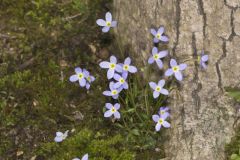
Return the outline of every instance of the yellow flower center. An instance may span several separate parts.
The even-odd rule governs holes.
[[[198,56],[197,59],[197,60],[200,64],[201,58],[201,56]]]
[[[111,113],[112,111],[113,113],[117,111],[116,110],[113,106],[111,109]]]
[[[156,89],[157,92],[160,92],[161,88],[162,87],[157,86]]]
[[[111,26],[111,22],[106,22],[106,26],[110,27]]]
[[[159,55],[157,54],[156,54],[152,57],[156,60],[159,59]]]
[[[165,114],[165,111],[161,110],[163,111],[160,111],[160,115],[161,113],[162,115]]]
[[[120,78],[119,82],[120,80],[120,84],[121,82],[122,84],[126,81],[122,78]]]
[[[117,90],[113,90],[112,93],[112,95],[116,95],[117,94]]]
[[[87,76],[87,80],[90,81],[91,81],[90,75],[88,78]]]
[[[124,64],[123,69],[127,71],[129,68],[129,66],[128,65],[125,65]]]
[[[79,74],[78,75],[79,79],[81,79],[85,76],[81,73]]]
[[[161,34],[158,33],[156,36],[157,39],[160,39],[161,38]]]
[[[113,63],[110,64],[110,69],[115,69],[115,66],[117,66]]]
[[[176,72],[180,71],[179,70],[179,68],[180,67],[177,66],[173,67],[173,71]]]
[[[161,117],[158,121],[159,124],[163,124],[163,122],[164,122],[162,118]]]

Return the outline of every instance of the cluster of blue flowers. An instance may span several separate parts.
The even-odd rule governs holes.
[[[129,86],[127,80],[129,73],[137,73],[137,68],[131,65],[131,60],[129,57],[124,60],[124,63],[117,63],[117,59],[115,56],[111,56],[109,61],[104,61],[99,64],[102,69],[107,69],[107,77],[110,81],[109,86],[109,90],[104,91],[103,95],[111,97],[114,99],[118,99],[120,92],[125,89],[126,90]],[[80,86],[89,89],[91,84],[95,79],[86,69],[81,69],[80,67],[76,67],[74,75],[70,76],[69,80],[72,82],[78,81]],[[152,116],[153,121],[157,123],[154,130],[159,131],[162,127],[168,128],[172,125],[165,120],[170,116],[168,107],[160,107],[159,112]],[[183,63],[179,65],[175,59],[170,59],[170,67],[165,71],[164,76],[168,77],[172,75],[179,81],[183,81],[183,76],[182,71],[187,68],[187,64]],[[168,55],[168,50],[158,51],[158,47],[152,47],[152,53],[148,60],[149,64],[156,62],[159,69],[163,69],[164,68],[162,59]],[[105,19],[99,19],[95,22],[102,27],[102,32],[107,33],[111,27],[117,27],[117,21],[112,20],[112,15],[109,11],[105,15]],[[169,95],[169,91],[164,88],[165,80],[161,79],[157,83],[153,82],[149,82],[149,86],[153,91],[153,97],[158,98],[160,94]],[[120,103],[115,103],[114,105],[110,103],[106,103],[105,106],[107,110],[104,114],[104,117],[109,117],[113,116],[115,120],[116,119],[120,119],[121,116],[119,111],[120,107]],[[162,26],[156,30],[157,29],[150,29],[150,31],[153,36],[153,43],[165,42],[169,42],[169,38],[164,34],[165,28]],[[208,55],[204,54],[203,50],[198,57],[198,62],[203,70],[207,68]],[[62,142],[68,135],[68,130],[64,133],[60,132],[56,132],[55,142]],[[82,160],[88,160],[88,154],[85,154],[82,158]],[[80,160],[79,158],[75,158],[72,160]]]
[[[131,65],[131,60],[129,57],[125,59],[123,64],[121,63],[117,64],[117,60],[115,56],[111,56],[110,58],[110,62],[106,61],[101,62],[100,65],[101,68],[108,69],[107,74],[107,78],[110,80],[114,79],[114,81],[110,81],[109,86],[109,90],[103,92],[103,95],[112,97],[114,99],[118,99],[119,95],[120,92],[124,89],[128,89],[129,86],[128,85],[127,81],[128,73],[135,73],[137,72],[137,68],[136,67]],[[115,119],[119,119],[120,118],[120,114],[118,111],[119,107],[120,109],[120,104],[116,103],[115,105],[109,104],[111,103],[106,103],[105,107],[108,109],[104,114],[104,117],[111,117],[113,114]]]
[[[78,81],[81,87],[86,87],[86,89],[89,89],[91,84],[95,79],[95,77],[91,75],[90,75],[89,71],[88,71],[85,69],[81,69],[80,67],[76,67],[75,69],[75,73],[77,74],[75,74],[71,76],[70,76],[69,80],[72,82],[74,82]]]

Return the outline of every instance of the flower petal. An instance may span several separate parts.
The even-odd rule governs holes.
[[[122,66],[118,64],[117,63],[115,70],[120,73],[122,73]]]
[[[113,105],[110,103],[106,103],[105,106],[107,109],[111,109]]]
[[[160,93],[156,91],[153,92],[153,97],[155,98],[159,97]]]
[[[115,83],[111,81],[109,84],[109,86],[110,90],[114,90],[115,89],[114,86]]]
[[[162,69],[163,68],[163,64],[162,60],[158,59],[157,58],[156,62],[159,68]]]
[[[109,68],[110,63],[106,61],[104,61],[99,64],[101,68],[105,68],[103,69]]]
[[[61,137],[59,136],[63,136],[63,133],[61,132],[56,132],[56,136]]]
[[[106,33],[107,32],[110,30],[110,27],[106,26],[102,28],[102,32]]]
[[[158,29],[157,33],[162,34],[164,31],[164,27],[162,26]]]
[[[119,88],[122,84],[119,82],[118,82],[114,84],[114,88]]]
[[[158,86],[160,86],[162,88],[165,84],[165,80],[161,79],[163,80],[161,80],[158,82]]]
[[[171,59],[170,62],[170,66],[172,67],[177,66],[177,63],[175,59]]]
[[[168,90],[167,90],[163,88],[160,90],[160,93],[164,95],[168,95],[169,94]]]
[[[85,154],[82,158],[82,160],[88,160],[88,154]]]
[[[117,95],[112,96],[113,99],[118,99],[118,95],[119,97],[118,93]]]
[[[72,82],[76,82],[79,78],[78,79],[78,75],[74,75],[70,76],[69,80]]]
[[[169,115],[165,113],[166,114],[160,115],[160,119],[161,117],[163,120],[167,119]]]
[[[207,68],[207,64],[206,66],[205,62],[201,62],[201,67],[205,69]]]
[[[118,110],[120,109],[120,105],[121,104],[117,103],[115,104],[114,105],[115,109]]]
[[[168,55],[168,51],[166,50],[162,51],[160,51],[159,54],[159,58],[162,58],[167,56]]]
[[[154,91],[157,85],[155,82],[149,82],[150,87],[151,87]]]
[[[151,34],[152,34],[154,37],[157,33],[155,29],[150,29]]]
[[[90,88],[90,84],[88,83],[86,83],[86,89],[89,90]]]
[[[114,114],[114,116],[116,119],[120,119],[120,114],[117,110]]]
[[[84,87],[86,84],[86,80],[87,79],[83,78],[79,80],[79,83],[81,87]]]
[[[111,56],[110,58],[110,62],[116,64],[117,62],[117,58],[115,56]]]
[[[104,114],[104,117],[108,117],[112,116],[113,112],[112,114],[111,110],[107,110]]]
[[[100,26],[106,26],[106,21],[102,19],[99,19],[95,22]]]
[[[166,128],[169,128],[170,127],[170,123],[169,123],[166,121],[164,121],[162,125]]]
[[[113,78],[115,71],[114,69],[109,69],[107,73],[107,78],[109,79]]]
[[[131,60],[130,57],[128,57],[124,60],[124,64],[130,65],[131,64]]]
[[[201,57],[201,60],[204,62],[208,61],[208,55],[205,55]]]
[[[129,87],[127,82],[126,81],[123,85],[124,90],[125,89],[128,89]]]
[[[153,47],[152,50],[152,55],[156,54],[157,52],[158,54],[158,50],[157,47]]]
[[[163,34],[160,38],[160,40],[164,42],[168,42],[169,40],[170,39],[166,36],[163,36]]]
[[[186,69],[187,65],[188,64],[180,64],[179,66],[179,70],[182,70]]]
[[[165,72],[165,76],[170,76],[174,73],[172,69],[170,68]]]
[[[155,38],[153,40],[154,43],[158,43],[159,41],[159,39]]]
[[[62,142],[63,140],[63,138],[61,137],[55,137],[54,140],[56,142]]]
[[[117,25],[117,21],[112,21],[111,26],[112,27],[116,27]]]
[[[77,74],[82,73],[82,69],[80,67],[76,67],[75,70],[75,71]]]
[[[156,131],[160,131],[161,127],[161,126],[158,122],[155,127],[155,128]]]
[[[104,90],[103,95],[108,96],[112,96],[112,95],[110,91],[105,91]]]
[[[154,58],[152,56],[148,59],[148,63],[151,64],[154,62]]]
[[[120,75],[115,73],[113,77],[116,81],[119,81],[121,77]]]
[[[181,72],[175,72],[175,76],[177,80],[182,81],[183,77]]]
[[[137,72],[137,68],[134,66],[129,66],[129,72],[132,73],[136,73]]]
[[[159,118],[160,118],[159,115],[152,115],[152,118],[154,122],[158,122]]]
[[[107,12],[105,16],[106,21],[112,22],[112,14],[109,12]]]

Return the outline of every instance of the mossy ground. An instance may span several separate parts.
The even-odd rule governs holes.
[[[90,44],[98,50],[105,47],[113,48],[116,53],[118,49],[112,43],[114,37],[109,34],[102,34],[100,29],[95,24],[96,19],[104,14],[111,6],[111,1],[97,0],[74,0],[70,1],[42,0],[31,1],[21,0],[1,0],[0,5],[0,24],[1,28],[0,43],[0,159],[71,159],[75,157],[79,157],[88,152],[91,159],[117,159],[121,160],[142,159],[158,159],[164,156],[164,149],[162,145],[166,137],[163,130],[159,133],[154,132],[154,124],[151,119],[151,115],[157,112],[159,106],[165,103],[166,99],[160,97],[158,101],[153,100],[151,91],[147,86],[147,82],[142,81],[141,75],[131,75],[129,80],[130,89],[124,92],[120,98],[122,119],[114,122],[103,117],[104,107],[105,102],[117,102],[103,96],[101,92],[108,88],[108,82],[106,78],[106,72],[100,69],[98,65],[101,60],[98,55],[93,52]],[[68,77],[73,74],[76,66],[87,68],[97,78],[89,91],[69,82]],[[65,131],[70,130],[68,139],[59,144],[53,141],[56,131]],[[126,58],[118,54],[120,60]]]

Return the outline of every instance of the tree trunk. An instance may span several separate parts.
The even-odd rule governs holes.
[[[181,84],[180,94],[182,98],[177,98],[174,93],[171,93],[172,102],[171,109],[171,123],[172,125],[170,130],[171,138],[166,145],[167,159],[172,160],[225,160],[224,149],[225,144],[229,142],[234,133],[233,128],[236,110],[233,106],[233,103],[224,92],[224,87],[231,86],[239,87],[240,77],[240,8],[240,0],[114,0],[115,16],[118,21],[116,36],[124,45],[130,45],[132,50],[132,56],[137,58],[139,65],[143,67],[147,65],[147,59],[150,55],[153,44],[152,37],[149,30],[153,27],[157,28],[162,24],[165,28],[165,33],[169,36],[170,40],[168,46],[171,56],[182,62],[187,59],[188,68],[184,72],[185,77]],[[209,55],[209,63],[206,71],[202,71],[194,61],[196,60],[196,55],[200,53],[203,48]]]

